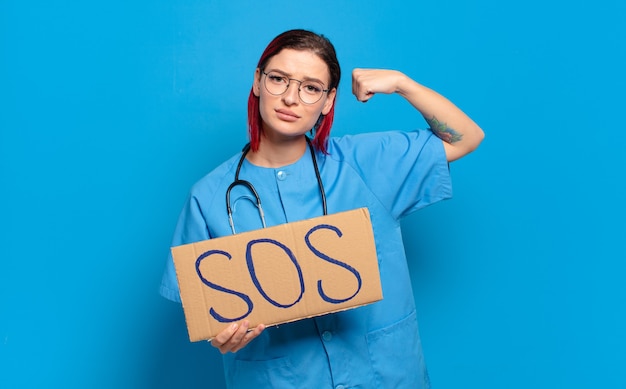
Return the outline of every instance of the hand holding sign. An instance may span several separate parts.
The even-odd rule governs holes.
[[[218,348],[222,354],[229,352],[236,352],[244,347],[253,339],[260,335],[265,328],[263,324],[256,325],[256,327],[249,331],[249,320],[245,320],[240,323],[233,323],[221,332],[214,338],[210,342],[212,346]]]

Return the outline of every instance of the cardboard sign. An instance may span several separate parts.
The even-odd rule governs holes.
[[[365,305],[383,299],[373,233],[368,209],[361,208],[345,212],[175,247],[172,250],[190,341],[198,341],[212,338],[233,322],[249,320],[251,328],[259,324],[274,325]]]

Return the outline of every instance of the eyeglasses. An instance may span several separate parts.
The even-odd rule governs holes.
[[[311,80],[302,81],[290,78],[280,73],[271,71],[267,74],[264,70],[262,73],[266,76],[264,82],[264,86],[269,93],[276,96],[284,94],[288,90],[291,81],[295,81],[299,83],[298,94],[301,101],[305,104],[313,104],[318,102],[322,98],[323,94],[329,91],[329,89],[324,89],[324,85],[320,82]]]

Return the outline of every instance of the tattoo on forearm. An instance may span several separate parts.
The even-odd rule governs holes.
[[[426,118],[426,120],[429,125],[432,132],[437,136],[444,141],[448,143],[454,143],[459,141],[462,139],[463,135],[455,130],[447,126],[446,123],[440,122],[434,115],[431,119]]]

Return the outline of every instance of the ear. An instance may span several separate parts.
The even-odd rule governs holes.
[[[255,72],[252,89],[255,96],[258,97],[260,96],[260,84],[261,72],[259,68],[257,68]]]
[[[337,91],[336,88],[334,88],[328,92],[322,111],[322,115],[327,115],[330,111],[332,107],[333,106]]]

